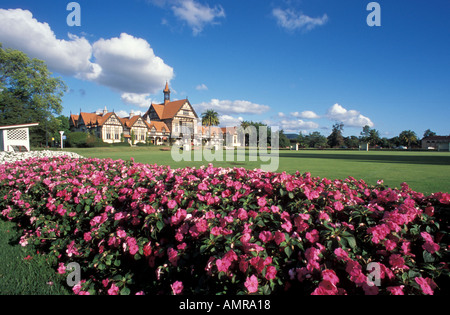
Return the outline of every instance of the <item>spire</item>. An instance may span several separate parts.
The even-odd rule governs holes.
[[[163,89],[164,97],[164,105],[165,105],[170,102],[170,91],[169,86],[167,81],[166,80],[166,85],[164,91]]]
[[[170,93],[170,91],[169,86],[167,81],[166,80],[166,85],[164,91],[166,94],[167,92]]]

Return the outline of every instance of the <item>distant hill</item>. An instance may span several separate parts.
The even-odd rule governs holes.
[[[288,139],[295,139],[300,135],[297,134],[285,134]]]

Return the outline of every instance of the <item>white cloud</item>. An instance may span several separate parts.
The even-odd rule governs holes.
[[[211,8],[207,5],[203,5],[193,0],[184,0],[180,1],[177,1],[178,3],[172,6],[172,10],[175,16],[187,23],[192,29],[194,35],[198,35],[203,29],[207,24],[217,24],[216,18],[220,18],[225,17],[225,12],[223,8],[219,5],[215,6]]]
[[[32,58],[37,58],[45,61],[50,71],[95,82],[113,89],[122,93],[135,93],[140,94],[155,93],[163,88],[165,82],[171,80],[174,75],[173,68],[165,64],[163,60],[156,55],[146,40],[123,33],[118,38],[102,39],[92,44],[85,38],[70,34],[68,36],[69,40],[58,39],[48,24],[37,21],[30,11],[20,9],[8,10],[0,9],[0,40],[5,48],[11,48],[21,50]]]
[[[300,119],[288,120],[290,119],[286,119],[282,120],[278,123],[281,129],[285,131],[286,132],[293,132],[297,133],[301,130],[310,130],[319,128],[319,126],[317,123],[309,121],[304,121]]]
[[[118,114],[116,115],[119,116],[121,118],[129,117],[132,112],[134,117],[136,115],[141,115],[141,116],[145,114],[145,112],[137,110],[128,111],[122,110],[120,110],[114,113]]]
[[[165,64],[161,58],[155,55],[153,50],[150,45],[146,40],[122,33],[119,38],[101,39],[93,44],[93,52],[97,63],[101,66],[102,71],[96,80],[99,83],[113,88],[122,92],[143,94],[144,93],[155,93],[161,89],[164,85],[165,81],[170,80],[174,75],[173,68]]]
[[[290,115],[297,118],[312,119],[317,119],[321,117],[314,112],[312,111],[304,111],[300,113],[298,112],[291,113]]]
[[[313,29],[318,26],[321,26],[327,23],[329,17],[325,14],[321,17],[313,18],[306,15],[302,13],[298,13],[291,9],[284,10],[279,8],[272,9],[272,15],[276,18],[278,25],[290,31],[301,30],[309,31]]]
[[[244,121],[243,117],[238,117],[238,118],[228,115],[220,115],[219,118],[220,126],[225,127],[240,126],[241,122]]]
[[[373,128],[374,124],[369,118],[362,115],[359,111],[353,110],[348,110],[338,104],[334,104],[331,108],[330,107],[327,113],[327,117],[331,120],[342,122],[345,126],[354,127],[363,127],[367,125]]]
[[[206,25],[214,24],[218,24],[218,18],[225,18],[225,11],[222,6],[218,5],[211,7],[207,4],[202,4],[195,0],[148,0],[146,1],[161,8],[169,8],[177,18],[187,24],[192,30],[194,36],[195,36],[202,32]],[[168,19],[163,18],[163,24],[169,25]]]
[[[150,98],[150,94],[145,94],[127,93],[123,93],[121,96],[122,101],[126,104],[130,105],[134,105],[143,108],[149,108],[152,102],[152,99]]]
[[[213,99],[209,102],[205,102],[198,104],[194,106],[199,112],[210,109],[216,110],[220,114],[261,114],[270,110],[270,106],[262,105],[258,104],[247,101],[241,100],[229,101],[231,100],[223,100]]]
[[[85,79],[95,79],[101,70],[98,65],[91,62],[92,48],[90,44],[84,37],[68,34],[69,40],[65,40],[57,39],[49,24],[40,22],[35,19],[30,11],[19,9],[0,9],[0,42],[2,42],[4,48],[13,48],[24,52],[31,57],[45,60],[50,70],[65,75],[74,76]]]
[[[201,84],[196,86],[196,90],[200,91],[207,90],[208,90],[208,88],[205,84]]]

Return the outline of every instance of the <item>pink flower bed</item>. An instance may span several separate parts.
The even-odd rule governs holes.
[[[438,193],[427,196],[413,191],[404,183],[399,191],[382,185],[370,186],[353,178],[332,181],[303,174],[267,173],[259,170],[223,169],[210,166],[198,169],[190,168],[173,170],[167,167],[109,160],[58,157],[26,160],[0,166],[0,211],[3,218],[15,221],[24,230],[20,242],[24,246],[34,246],[39,253],[53,257],[55,269],[63,278],[68,275],[67,264],[77,262],[81,267],[81,282],[72,288],[75,294],[301,294],[309,295],[401,294],[431,294],[448,293],[449,270],[448,266],[450,193]]]

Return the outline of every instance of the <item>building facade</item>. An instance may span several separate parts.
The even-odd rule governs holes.
[[[442,151],[450,151],[450,136],[431,136],[422,139],[422,148],[425,149],[435,150]]]
[[[183,138],[183,133],[189,133],[193,140],[196,136],[197,132],[197,126],[199,119],[197,114],[187,98],[185,99],[173,101],[170,100],[170,90],[167,82],[163,92],[164,94],[164,103],[158,104],[151,104],[147,112],[143,115],[143,119],[149,124],[155,123],[160,123],[155,125],[155,130],[164,128],[168,129],[170,136],[170,142],[175,143]],[[164,122],[164,125],[160,124]]]

